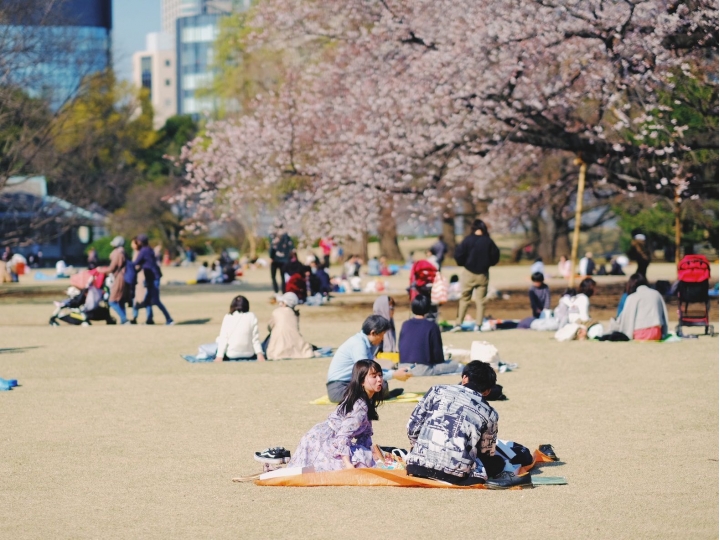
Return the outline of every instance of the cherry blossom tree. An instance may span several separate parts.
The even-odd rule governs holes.
[[[205,137],[188,148],[188,185],[180,198],[195,201],[200,211],[229,212],[266,205],[275,197],[284,220],[312,239],[327,233],[357,237],[378,223],[380,209],[392,202],[395,209],[408,208],[412,218],[421,221],[448,215],[465,200],[491,202],[512,192],[493,188],[496,178],[507,178],[508,158],[533,160],[534,149],[562,150],[577,155],[594,167],[603,182],[627,191],[662,191],[664,178],[681,186],[686,197],[716,191],[717,183],[708,187],[704,172],[690,166],[692,154],[717,151],[717,129],[705,130],[689,137],[683,123],[670,124],[668,135],[649,144],[658,113],[671,118],[676,108],[688,106],[679,99],[663,104],[662,96],[672,95],[678,74],[716,89],[709,105],[717,116],[717,92],[707,60],[718,53],[717,1],[615,0],[378,0],[331,0],[321,3],[304,0],[267,0],[256,7],[246,49],[261,48],[285,53],[287,74],[279,91],[259,96],[244,115],[213,124]],[[656,177],[649,171],[659,158],[675,174]]]

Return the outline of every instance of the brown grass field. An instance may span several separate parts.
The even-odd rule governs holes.
[[[510,401],[495,403],[500,416],[500,436],[534,447],[543,443],[553,443],[562,464],[543,467],[539,474],[567,477],[568,485],[505,492],[390,488],[272,488],[231,482],[232,477],[257,471],[253,451],[280,444],[292,450],[304,432],[328,415],[332,408],[307,404],[323,394],[329,358],[258,363],[189,364],[178,355],[195,352],[199,344],[213,341],[233,295],[245,294],[263,326],[271,310],[267,271],[251,271],[240,286],[167,286],[162,298],[178,324],[173,327],[132,326],[48,327],[51,301],[66,284],[53,282],[39,285],[26,276],[20,285],[4,285],[0,290],[0,377],[20,379],[21,387],[0,394],[0,539],[155,538],[383,538],[400,539],[481,537],[510,539],[641,538],[718,538],[718,340],[709,337],[668,344],[554,342],[551,334],[517,330],[444,335],[445,344],[469,348],[472,339],[484,339],[496,345],[505,361],[520,363],[518,371],[498,375]],[[301,331],[313,344],[337,346],[360,327],[373,297],[348,294],[321,308],[301,307]],[[407,446],[405,426],[413,404],[385,404],[375,425],[375,440],[381,444]],[[490,283],[519,299],[528,283],[526,266],[494,268]],[[433,384],[458,382],[451,376],[390,382],[411,391],[423,391]],[[501,317],[523,316],[520,300],[491,302],[487,311]],[[671,278],[671,267],[652,265],[650,279]],[[167,279],[189,279],[193,269],[168,269]],[[391,281],[395,297],[403,298],[406,275]],[[603,278],[599,288],[614,291],[622,280]],[[396,315],[398,329],[409,313],[404,303]],[[606,308],[597,313],[610,316],[612,294],[607,294]],[[443,317],[454,318],[453,306],[443,308]],[[554,290],[563,284],[551,281]]]

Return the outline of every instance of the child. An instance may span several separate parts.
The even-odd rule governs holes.
[[[531,275],[532,285],[529,290],[529,294],[530,304],[532,312],[532,316],[522,319],[518,324],[518,328],[529,329],[534,321],[539,318],[543,311],[550,308],[550,292],[548,287],[544,282],[544,276],[541,272],[536,272]]]
[[[460,299],[461,293],[461,287],[458,274],[453,274],[450,278],[450,284],[448,290],[448,301],[456,301]]]
[[[382,461],[382,456],[378,449],[372,442],[372,420],[378,420],[376,409],[382,400],[383,378],[382,367],[376,362],[369,359],[356,361],[353,367],[350,381],[336,410],[332,412],[326,421],[315,426],[303,437],[287,467],[314,467],[316,472],[330,471],[346,469],[375,467],[375,460]]]
[[[536,272],[531,275],[532,285],[529,291],[529,296],[533,318],[539,318],[543,310],[550,308],[551,298],[549,287],[544,282],[544,275],[540,272]]]

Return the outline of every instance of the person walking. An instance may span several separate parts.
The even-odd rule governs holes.
[[[121,324],[129,324],[127,317],[124,303],[126,294],[126,285],[125,280],[126,266],[125,239],[121,236],[116,236],[109,244],[114,248],[110,255],[110,266],[100,269],[100,272],[113,275],[113,279],[108,302],[110,307],[119,315]]]
[[[479,328],[483,324],[485,299],[489,281],[489,268],[499,262],[500,252],[497,246],[489,236],[486,224],[480,219],[475,219],[472,225],[472,231],[455,250],[455,261],[464,268],[461,273],[461,292],[456,323],[452,330],[456,332],[460,330],[474,292],[476,304],[476,322]]]
[[[647,245],[646,244],[646,236],[643,234],[636,234],[633,238],[630,249],[627,255],[629,259],[637,262],[637,268],[636,273],[642,276],[646,277],[647,269],[650,263],[651,255]]]
[[[166,325],[173,325],[174,322],[168,311],[160,300],[160,281],[162,274],[157,262],[154,251],[149,245],[148,238],[144,233],[136,237],[140,250],[137,257],[133,263],[137,269],[143,271],[145,278],[145,284],[147,291],[145,298],[139,307],[146,307],[157,306],[166,318]],[[151,310],[146,324],[154,324]]]
[[[289,262],[294,249],[294,244],[290,236],[286,233],[281,225],[277,227],[272,237],[269,251],[269,255],[271,259],[271,277],[274,291],[276,294],[281,290],[285,294],[285,284],[283,272],[283,267]],[[280,287],[276,280],[276,275],[279,271],[280,277]]]
[[[441,268],[448,250],[448,246],[444,239],[443,235],[439,235],[437,241],[430,247],[430,251],[436,258],[438,265],[439,271]]]

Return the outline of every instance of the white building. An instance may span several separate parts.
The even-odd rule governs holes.
[[[136,52],[133,56],[133,82],[138,87],[147,88],[150,93],[150,98],[154,111],[154,127],[158,129],[163,126],[166,120],[178,112],[177,101],[177,80],[176,57],[173,37],[164,33],[151,33],[146,36],[146,51]]]

